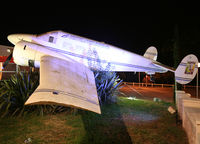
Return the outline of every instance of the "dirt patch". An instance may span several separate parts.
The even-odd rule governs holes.
[[[57,116],[53,115],[51,115],[48,117],[50,118],[43,121],[44,125],[44,129],[39,132],[42,135],[46,135],[40,139],[43,139],[45,141],[53,141],[58,142],[56,141],[62,142],[62,139],[64,143],[65,141],[64,137],[68,136],[70,131],[74,128],[68,125],[66,125],[66,123],[65,119],[61,119]]]
[[[30,127],[31,130],[32,128],[32,132],[27,135],[27,137],[31,137],[29,138],[33,139],[33,142],[39,140],[45,143],[52,143],[61,144],[66,142],[66,140],[65,138],[70,135],[70,133],[74,128],[69,125],[66,125],[66,120],[62,118],[57,115],[48,115],[50,116],[45,116],[45,118],[41,120],[40,128],[36,127]]]
[[[46,127],[51,127],[57,129],[62,129],[60,128],[64,129],[62,128],[66,129],[71,130],[74,128],[70,126],[65,124],[66,122],[66,120],[64,119],[62,119],[55,115],[49,115],[47,120],[46,118],[43,122]]]

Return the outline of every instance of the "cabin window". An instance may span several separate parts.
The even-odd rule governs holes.
[[[49,42],[53,43],[54,39],[54,37],[53,36],[49,36]]]

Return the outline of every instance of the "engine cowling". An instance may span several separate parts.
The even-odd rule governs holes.
[[[35,67],[39,67],[39,61],[38,63],[35,59],[37,51],[37,46],[33,44],[30,45],[30,43],[22,41],[21,41],[17,43],[14,48],[13,53],[13,57],[14,61],[17,65],[26,66]]]
[[[45,55],[50,55],[54,57],[55,57],[69,61],[74,62],[74,60],[68,57],[65,57],[65,55],[58,53],[55,51],[51,50],[44,46],[29,42],[25,41],[21,41],[17,43],[14,48],[13,53],[14,62],[19,65],[24,66],[29,66],[33,67],[33,66],[38,68],[40,67],[40,63],[41,57],[43,57]]]

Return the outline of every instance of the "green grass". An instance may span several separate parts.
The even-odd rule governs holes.
[[[76,113],[64,113],[52,115],[37,116],[33,114],[30,114],[25,117],[6,118],[0,119],[0,144],[23,144],[26,139],[31,138],[33,144],[78,144],[76,143],[87,144],[101,143],[103,144],[116,143],[129,144],[127,143],[146,144],[187,144],[188,142],[187,137],[181,125],[176,125],[175,116],[170,114],[167,110],[168,106],[172,104],[163,102],[159,103],[150,101],[142,100],[129,100],[126,98],[119,98],[117,104],[107,105],[102,108],[102,115],[100,115],[90,112],[80,110]]]

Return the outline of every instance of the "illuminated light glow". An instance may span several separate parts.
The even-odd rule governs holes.
[[[135,97],[127,97],[127,99],[132,100],[140,100]]]
[[[86,55],[81,55],[69,52],[70,51],[66,51],[52,48],[47,48],[54,51],[58,53],[65,54],[69,56],[75,57],[76,60],[76,58],[87,59],[89,61],[93,61],[98,62],[98,61],[102,64],[104,63],[114,65],[114,67],[117,66],[127,67],[141,69],[141,70],[152,71],[164,72],[166,71],[160,68],[155,66],[156,67],[150,66],[152,67],[147,67],[136,65],[124,63],[118,62],[110,62],[106,60],[97,59],[92,57],[84,56]]]
[[[7,52],[10,53],[12,51],[9,49],[7,49]]]

